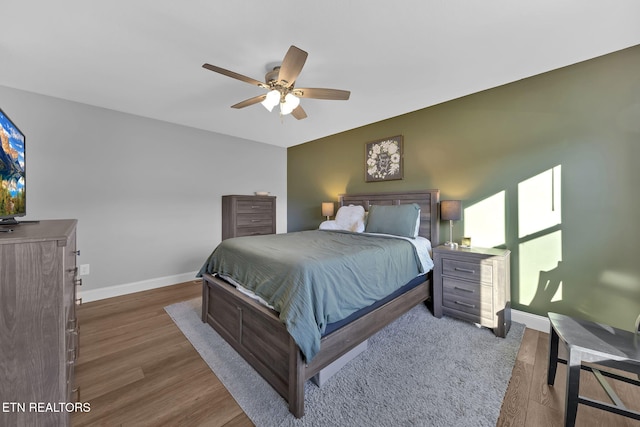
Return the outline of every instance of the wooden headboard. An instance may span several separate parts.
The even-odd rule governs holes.
[[[439,217],[438,212],[439,194],[439,190],[432,190],[383,193],[342,194],[339,197],[340,206],[353,204],[363,206],[367,212],[371,205],[395,205],[415,203],[421,207],[420,215],[421,222],[419,235],[429,239],[434,247],[439,244]]]

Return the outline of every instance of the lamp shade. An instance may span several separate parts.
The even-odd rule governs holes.
[[[295,108],[297,108],[300,103],[300,98],[297,97],[290,93],[285,96],[284,101],[285,102],[280,105],[281,114],[284,115],[290,114]]]
[[[329,217],[334,215],[334,203],[332,202],[323,202],[322,205],[322,216]]]
[[[440,202],[440,214],[441,220],[445,220],[454,221],[460,220],[462,216],[462,205],[461,201],[457,200],[444,200]]]
[[[274,89],[267,93],[266,97],[265,98],[261,103],[270,113],[279,102],[280,100],[280,93],[279,91]]]

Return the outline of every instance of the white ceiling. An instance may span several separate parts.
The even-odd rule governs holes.
[[[100,1],[74,0],[3,0],[0,9],[0,85],[2,85],[284,147],[300,144],[588,59],[640,44],[640,1],[634,0],[404,0],[331,0],[319,1],[285,0],[258,1],[168,0],[122,0]],[[322,87],[351,90],[349,101],[301,100],[309,118],[298,121],[291,116],[279,117],[276,108],[271,114],[258,104],[239,110],[228,108],[237,102],[266,92],[262,89],[204,69],[201,64],[207,62],[262,81],[268,68],[279,62],[292,43],[310,54],[295,85],[299,87]]]

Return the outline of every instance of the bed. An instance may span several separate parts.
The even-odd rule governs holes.
[[[415,306],[428,300],[431,294],[431,272],[420,274],[406,285],[367,307],[352,314],[336,328],[334,324],[328,326],[327,332],[321,335],[318,346],[311,354],[305,343],[299,346],[292,334],[299,338],[294,331],[290,333],[280,317],[280,313],[242,292],[216,274],[201,271],[203,280],[202,311],[202,320],[215,329],[288,403],[290,412],[298,419],[304,415],[304,383],[335,361],[358,346],[379,330]],[[386,193],[349,194],[340,196],[340,206],[361,206],[368,212],[372,206],[419,205],[419,222],[416,226],[417,234],[437,245],[439,240],[437,207],[439,190]]]

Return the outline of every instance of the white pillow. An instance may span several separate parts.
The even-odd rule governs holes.
[[[320,230],[340,230],[335,220],[328,220],[322,222],[319,227]]]
[[[363,232],[365,228],[365,212],[364,207],[360,206],[349,205],[340,207],[337,212],[335,217],[335,221],[339,229],[355,232]]]

